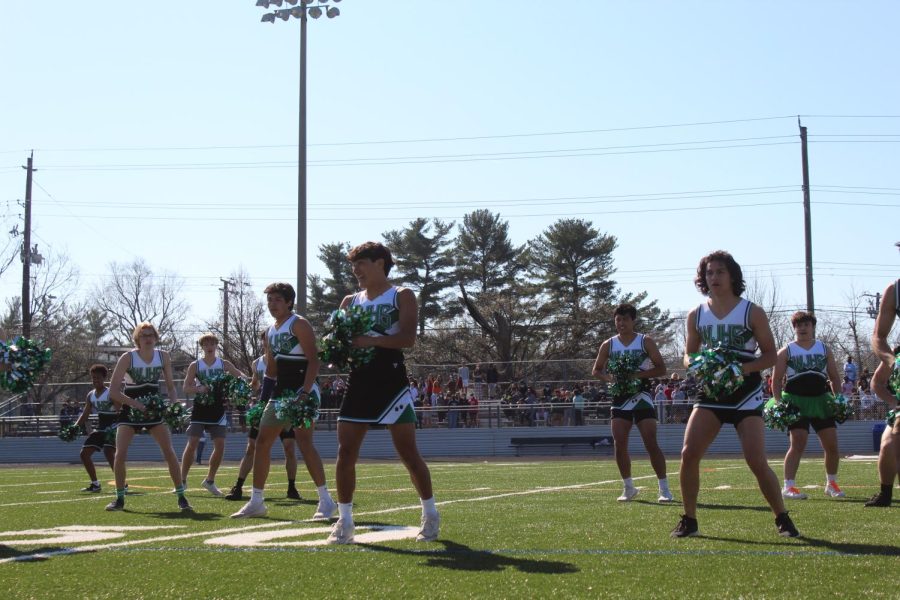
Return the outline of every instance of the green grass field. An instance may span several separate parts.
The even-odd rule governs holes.
[[[366,463],[358,468],[359,485],[356,499],[357,545],[337,548],[321,545],[328,527],[303,520],[313,514],[315,491],[302,472],[300,502],[285,499],[285,471],[275,463],[268,490],[269,517],[244,522],[227,518],[241,504],[214,497],[196,486],[187,493],[196,514],[179,513],[166,472],[158,466],[134,466],[128,473],[132,493],[122,514],[102,510],[111,497],[110,470],[101,471],[105,492],[97,496],[76,491],[88,483],[81,466],[0,468],[0,576],[6,598],[221,598],[244,597],[376,598],[685,597],[834,597],[898,598],[897,570],[900,565],[900,514],[897,499],[892,508],[866,509],[861,504],[877,487],[874,461],[843,461],[840,480],[848,498],[836,501],[822,495],[822,461],[803,461],[798,484],[820,484],[806,500],[788,504],[802,538],[780,538],[750,472],[740,459],[704,460],[699,518],[702,537],[676,540],[668,537],[680,514],[677,474],[671,477],[676,503],[657,505],[655,479],[646,461],[636,461],[633,472],[643,492],[631,504],[616,503],[621,488],[614,461],[563,460],[519,462],[430,462],[442,520],[441,540],[424,545],[413,540],[421,512],[405,471],[398,463]],[[231,484],[237,469],[229,464],[216,479],[221,488]],[[198,485],[206,467],[194,467],[191,483]],[[365,537],[395,537],[394,541],[365,541]],[[325,466],[333,482],[333,465]]]

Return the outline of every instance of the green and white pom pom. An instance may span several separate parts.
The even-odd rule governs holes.
[[[838,394],[831,399],[830,405],[832,416],[837,423],[843,423],[853,415],[853,409],[849,401],[842,394]]]
[[[166,407],[163,419],[171,428],[176,429],[183,428],[189,419],[189,414],[182,402],[177,402],[168,403]]]
[[[58,434],[59,439],[65,442],[71,442],[77,439],[80,433],[80,428],[74,424],[67,424],[60,427]]]
[[[735,352],[731,349],[719,344],[711,348],[703,348],[700,352],[689,355],[691,359],[688,369],[696,378],[708,400],[714,401],[720,398],[726,397],[737,391],[744,382],[743,370]]]
[[[258,403],[247,410],[245,417],[246,422],[250,427],[258,429],[264,411],[265,405],[264,403]]]
[[[352,338],[364,335],[371,330],[374,324],[374,318],[372,313],[358,306],[351,306],[345,309],[338,309],[331,314],[325,324],[325,333],[318,343],[320,349],[318,355],[324,363],[340,371],[351,370],[370,362],[374,355],[375,348],[356,348],[352,346]]]
[[[48,348],[41,348],[39,344],[27,338],[20,336],[9,342],[0,342],[0,360],[7,365],[8,369],[0,373],[0,387],[12,393],[19,393],[24,392],[31,388],[40,373],[51,359],[52,351]]]
[[[895,356],[895,365],[891,372],[887,385],[890,391],[898,398],[900,398],[900,369],[898,369],[897,364],[900,364],[900,355]]]
[[[143,413],[132,407],[129,407],[127,415],[128,421],[133,423],[150,422],[158,422],[164,420],[168,404],[159,394],[153,394],[134,399],[144,404],[146,410]]]
[[[288,420],[294,428],[311,428],[319,416],[319,398],[315,391],[309,394],[298,395],[298,393],[290,390],[285,390],[285,392],[277,398],[271,399],[275,404],[276,417],[279,421]]]
[[[228,375],[229,379],[226,389],[226,395],[231,405],[237,408],[245,408],[250,403],[252,396],[252,391],[249,384],[245,380],[241,378]]]
[[[230,382],[233,378],[230,374],[224,373],[217,373],[210,376],[196,376],[201,384],[207,387],[207,392],[199,393],[194,396],[194,404],[198,406],[217,406],[222,405],[226,397],[226,391]]]
[[[615,378],[614,382],[609,385],[609,394],[618,399],[631,397],[639,393],[643,387],[643,382],[633,376],[638,371],[643,360],[639,354],[627,352],[610,355],[606,367],[607,372]]]
[[[766,403],[763,412],[763,416],[766,427],[774,430],[787,431],[789,427],[798,421],[801,417],[799,408],[791,404],[777,401],[773,398]]]
[[[900,417],[900,406],[888,412],[885,420],[888,427],[893,427],[898,417]]]

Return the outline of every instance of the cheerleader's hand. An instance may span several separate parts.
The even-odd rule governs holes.
[[[364,348],[375,347],[375,338],[370,336],[363,335],[361,336],[354,337],[351,341],[352,346],[356,348]]]
[[[146,413],[146,406],[142,403],[138,401],[135,400],[133,406],[132,404],[132,408],[142,413]]]
[[[616,380],[614,376],[608,373],[602,373],[598,375],[598,379],[599,379],[604,382],[609,383],[615,383]]]

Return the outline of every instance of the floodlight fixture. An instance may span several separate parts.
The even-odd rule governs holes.
[[[261,22],[265,23],[266,22],[273,23],[274,25],[276,16],[275,13],[267,13],[262,16],[261,21]]]
[[[327,8],[326,13],[327,17],[330,18],[334,18],[340,15],[340,10],[336,7],[331,6]]]

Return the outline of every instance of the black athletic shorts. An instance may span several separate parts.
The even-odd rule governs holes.
[[[279,436],[282,441],[286,439],[295,439],[295,433],[293,428],[289,429],[284,429],[280,432]],[[251,427],[248,433],[248,438],[251,439],[256,440],[259,433],[259,429],[255,427]]]
[[[624,419],[636,423],[646,419],[657,419],[657,411],[653,408],[644,408],[632,410],[625,410],[617,408],[611,408],[611,418],[615,418]]]
[[[830,417],[825,419],[810,417],[802,417],[796,422],[788,427],[789,430],[803,430],[809,432],[810,425],[816,433],[822,430],[830,428],[835,428],[837,425],[835,419]]]

